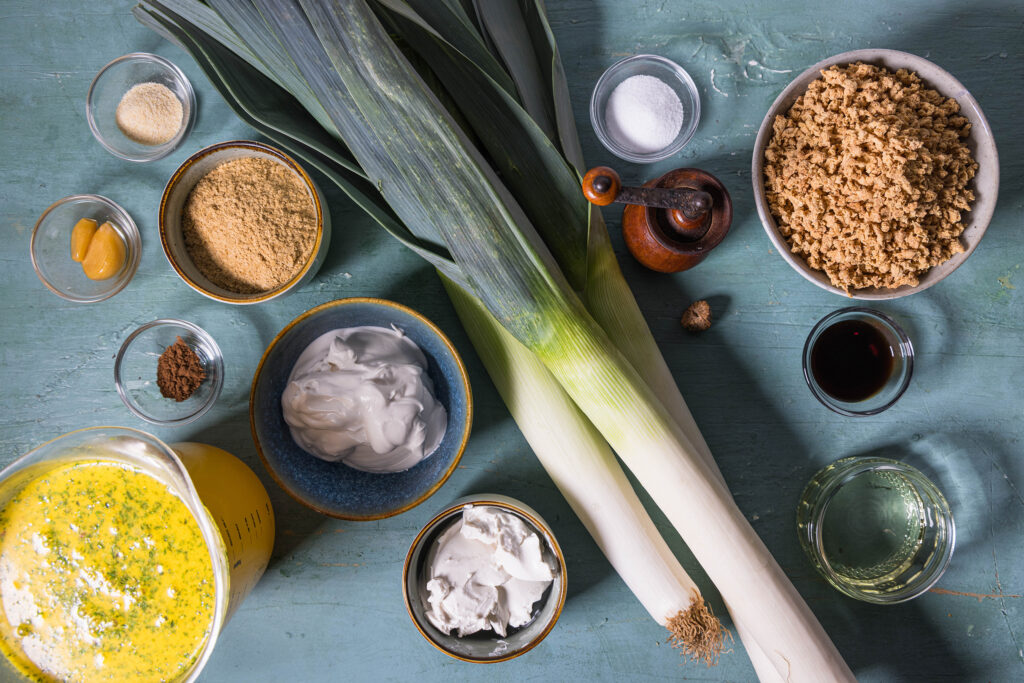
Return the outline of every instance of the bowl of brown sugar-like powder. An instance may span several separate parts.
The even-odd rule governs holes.
[[[268,145],[251,141],[231,141],[204,148],[185,161],[169,180],[160,202],[159,227],[163,250],[172,267],[191,288],[212,299],[235,304],[259,303],[285,294],[310,281],[319,269],[330,242],[330,221],[327,208],[315,183],[291,157]]]

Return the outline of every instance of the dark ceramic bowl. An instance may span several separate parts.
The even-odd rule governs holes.
[[[407,609],[418,631],[437,649],[456,659],[473,663],[496,663],[517,657],[533,649],[546,637],[560,617],[566,599],[567,585],[567,567],[565,558],[551,528],[538,513],[521,501],[500,494],[479,494],[462,497],[447,506],[425,525],[414,540],[407,555],[403,571],[403,593]],[[544,554],[557,562],[559,574],[533,608],[533,616],[530,622],[519,627],[511,627],[504,638],[491,631],[487,630],[460,638],[455,634],[445,634],[431,623],[427,615],[429,608],[426,599],[429,593],[426,587],[429,577],[430,565],[436,540],[453,524],[461,519],[464,507],[473,505],[495,507],[518,516],[540,537],[544,546]]]
[[[268,346],[255,373],[250,396],[250,423],[258,454],[270,474],[283,489],[301,503],[323,514],[350,520],[374,520],[396,515],[420,504],[440,488],[457,466],[469,437],[472,419],[472,397],[466,369],[454,347],[436,325],[415,311],[391,301],[367,298],[348,298],[325,303],[304,313],[288,324]],[[382,474],[359,471],[339,462],[327,462],[308,453],[296,444],[283,417],[281,398],[295,361],[313,340],[334,329],[361,326],[388,327],[395,325],[424,352],[428,362],[427,373],[433,383],[435,396],[447,410],[448,425],[441,443],[436,450],[408,471]]]

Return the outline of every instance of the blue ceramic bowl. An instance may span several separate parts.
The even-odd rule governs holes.
[[[258,454],[270,474],[283,489],[301,503],[323,514],[350,520],[374,520],[396,515],[421,503],[438,490],[456,468],[468,440],[472,419],[472,397],[465,366],[452,344],[436,325],[415,311],[391,301],[368,298],[348,298],[325,303],[302,314],[286,326],[268,346],[255,373],[250,396],[250,423]],[[403,472],[382,474],[359,471],[339,462],[327,462],[307,453],[296,444],[283,417],[281,398],[295,361],[313,340],[334,329],[361,326],[388,327],[394,324],[422,349],[428,361],[427,373],[433,383],[435,395],[448,412],[448,426],[441,443],[435,451],[415,466]]]

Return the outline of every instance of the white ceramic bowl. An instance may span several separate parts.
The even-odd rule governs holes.
[[[291,292],[310,281],[318,271],[329,248],[331,229],[329,211],[318,186],[294,159],[272,146],[258,142],[240,140],[220,143],[201,149],[184,162],[175,172],[165,187],[159,209],[159,229],[162,247],[171,266],[188,285],[198,292],[212,299],[233,304],[252,304],[270,300]],[[244,157],[262,158],[281,164],[293,172],[305,185],[314,204],[318,223],[318,232],[312,253],[303,268],[286,283],[274,290],[252,294],[243,294],[228,290],[213,283],[195,266],[187,251],[183,234],[181,217],[184,206],[191,191],[200,179],[220,164]]]
[[[997,151],[990,127],[978,104],[963,85],[950,74],[930,61],[912,54],[894,50],[878,49],[864,49],[842,53],[819,62],[796,77],[780,94],[769,109],[761,125],[755,142],[752,163],[752,179],[755,202],[763,227],[780,255],[802,276],[819,287],[843,296],[863,300],[881,300],[898,298],[924,290],[945,278],[963,263],[976,248],[989,224],[995,208],[999,183],[999,167]],[[772,124],[777,115],[785,113],[819,76],[821,71],[835,65],[851,64],[859,61],[885,67],[891,70],[907,69],[916,73],[927,86],[959,103],[961,112],[972,124],[967,144],[979,168],[970,186],[976,197],[967,216],[967,224],[960,238],[966,250],[923,274],[917,286],[904,286],[892,289],[868,288],[853,290],[850,294],[832,285],[824,272],[811,269],[801,257],[792,253],[786,240],[779,231],[766,200],[763,178],[764,153],[772,134]]]

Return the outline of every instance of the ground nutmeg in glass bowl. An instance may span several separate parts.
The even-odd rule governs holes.
[[[239,294],[254,294],[271,291],[285,285],[301,270],[312,254],[318,231],[316,208],[303,181],[283,165],[267,159],[244,157],[222,163],[201,178],[187,198],[182,213],[182,231],[188,255],[201,273],[215,285]]]
[[[197,354],[181,337],[177,336],[175,342],[166,348],[159,358],[157,366],[157,384],[162,396],[181,402],[192,396],[206,378],[206,373]]]

